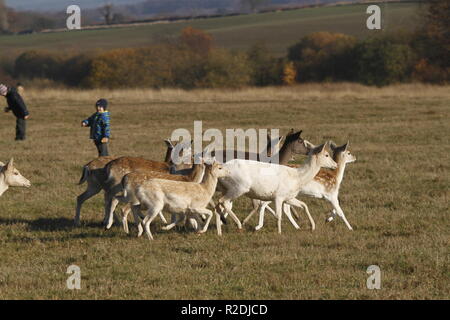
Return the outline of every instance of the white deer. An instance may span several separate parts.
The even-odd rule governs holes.
[[[30,181],[23,177],[20,173],[14,166],[14,161],[12,157],[6,165],[0,161],[0,196],[7,190],[11,187],[30,187],[31,185]]]
[[[350,231],[353,229],[347,220],[339,202],[339,191],[345,172],[346,164],[356,161],[356,157],[348,150],[349,142],[338,147],[333,143],[329,144],[333,152],[333,159],[337,164],[337,169],[335,170],[321,169],[313,180],[300,188],[300,194],[301,194],[329,201],[333,205],[332,215],[327,220],[327,222],[332,221],[337,214],[342,219]],[[262,228],[264,223],[264,211],[270,202],[264,202],[259,209],[259,222],[255,229],[258,230]],[[285,207],[285,212],[294,227],[298,229],[298,226],[292,218],[289,207]],[[253,210],[242,223],[245,224],[255,212],[255,210]],[[304,209],[308,211],[306,204],[304,204]]]
[[[224,164],[224,168],[228,169],[230,174],[220,179],[220,183],[226,187],[226,191],[223,196],[219,201],[218,208],[223,209],[232,216],[234,215],[231,209],[232,201],[245,194],[248,198],[266,201],[275,201],[275,210],[278,221],[278,233],[281,233],[282,207],[283,203],[298,207],[303,207],[303,203],[296,199],[296,197],[302,186],[310,182],[316,175],[319,171],[321,167],[325,167],[334,169],[338,166],[325,149],[326,143],[313,149],[309,152],[307,161],[301,168],[292,168],[282,165],[245,160],[232,160]],[[218,234],[221,234],[220,216],[216,215],[216,221],[218,230]],[[312,218],[307,210],[309,219],[313,222]]]

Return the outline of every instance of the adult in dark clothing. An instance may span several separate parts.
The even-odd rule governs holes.
[[[0,83],[0,95],[6,97],[8,106],[3,110],[6,112],[12,111],[16,118],[16,140],[25,140],[26,136],[26,121],[29,117],[29,113],[25,104],[21,96],[14,87],[8,87]]]

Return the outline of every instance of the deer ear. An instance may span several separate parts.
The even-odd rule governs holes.
[[[14,160],[12,157],[7,163],[5,166],[6,170],[7,171],[12,170],[14,165]]]
[[[329,144],[329,142],[326,142],[323,146],[321,151],[319,152],[324,153],[325,152],[327,147]]]
[[[329,144],[332,151],[335,151],[337,149],[337,145],[332,141],[330,141]]]
[[[167,146],[168,147],[174,148],[172,147],[174,147],[172,141],[169,139],[165,139],[167,140],[164,140]]]
[[[315,154],[319,154],[319,153],[323,152],[323,151],[325,148],[325,144],[323,144],[319,146],[314,148],[312,153],[315,155]]]
[[[305,147],[306,147],[311,150],[317,147],[315,146],[317,145],[315,145],[309,141],[307,140],[303,140]]]
[[[346,151],[347,150],[349,145],[349,141],[347,141],[347,142],[344,146],[344,150]]]

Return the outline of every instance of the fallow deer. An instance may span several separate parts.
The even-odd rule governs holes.
[[[322,168],[312,181],[300,188],[300,194],[301,194],[329,201],[333,205],[332,215],[327,220],[329,223],[337,215],[342,218],[349,230],[353,230],[346,218],[339,201],[339,191],[345,172],[346,164],[356,161],[356,157],[348,150],[349,142],[338,147],[333,143],[330,144],[333,154],[333,159],[337,164],[337,170],[331,170]],[[264,221],[264,209],[270,203],[268,202],[263,204],[260,209],[259,222],[255,229],[258,230],[262,228]],[[290,208],[286,208],[285,212],[291,222],[294,221],[290,213]],[[244,221],[245,224],[254,212],[254,210]],[[303,209],[308,210],[306,204],[304,204]],[[288,165],[292,167],[299,167],[299,165]],[[298,228],[298,225],[294,222],[294,227]]]
[[[15,159],[11,158],[6,165],[0,161],[0,196],[7,190],[11,187],[27,187],[27,188],[31,187],[31,182],[23,176],[20,173],[14,166],[14,160]]]
[[[176,181],[201,183],[204,175],[204,164],[194,164],[189,175],[178,175],[152,171],[136,171],[126,174],[122,179],[121,184],[124,191],[124,197],[118,197],[119,201],[127,203],[129,205],[134,205],[136,206],[140,204],[135,193],[139,186],[145,183],[145,181],[152,179],[162,179]],[[129,211],[123,214],[123,226],[126,233],[129,233],[127,218]],[[165,228],[167,231],[180,222],[174,213],[171,220],[171,227]],[[133,211],[134,216],[134,220],[138,227],[140,234],[142,231],[139,216],[135,215],[136,211]],[[190,222],[197,230],[197,224],[195,220]]]
[[[205,233],[213,214],[212,211],[206,208],[216,189],[217,182],[218,178],[225,176],[229,172],[220,164],[215,163],[206,165],[204,177],[202,183],[173,181],[169,180],[155,179],[148,180],[138,187],[135,193],[140,204],[147,208],[146,216],[143,222],[147,234],[149,239],[154,240],[150,230],[150,224],[159,213],[163,210],[176,214],[199,215],[206,215],[207,219],[202,229],[198,233]],[[132,211],[139,210],[139,206],[132,206]]]
[[[231,209],[231,202],[244,194],[252,199],[256,199],[264,201],[274,201],[278,223],[278,233],[281,233],[282,204],[286,203],[293,206],[302,207],[296,197],[301,187],[311,181],[319,171],[321,167],[325,167],[334,169],[338,166],[325,149],[326,143],[309,152],[307,162],[301,167],[296,169],[276,164],[264,163],[247,160],[233,160],[224,164],[224,168],[229,170],[230,174],[220,179],[220,184],[226,187],[226,192],[219,201],[218,207],[222,208],[232,216],[234,215]],[[220,227],[220,222],[217,215],[216,220],[219,229]],[[309,217],[311,222],[313,217]]]

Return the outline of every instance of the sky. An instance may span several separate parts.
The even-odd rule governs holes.
[[[119,4],[132,4],[136,3],[143,2],[143,0],[6,0],[6,6],[19,10],[28,10],[51,11],[65,11],[68,6],[74,4],[79,5],[81,9],[86,8],[94,8],[106,3]]]

